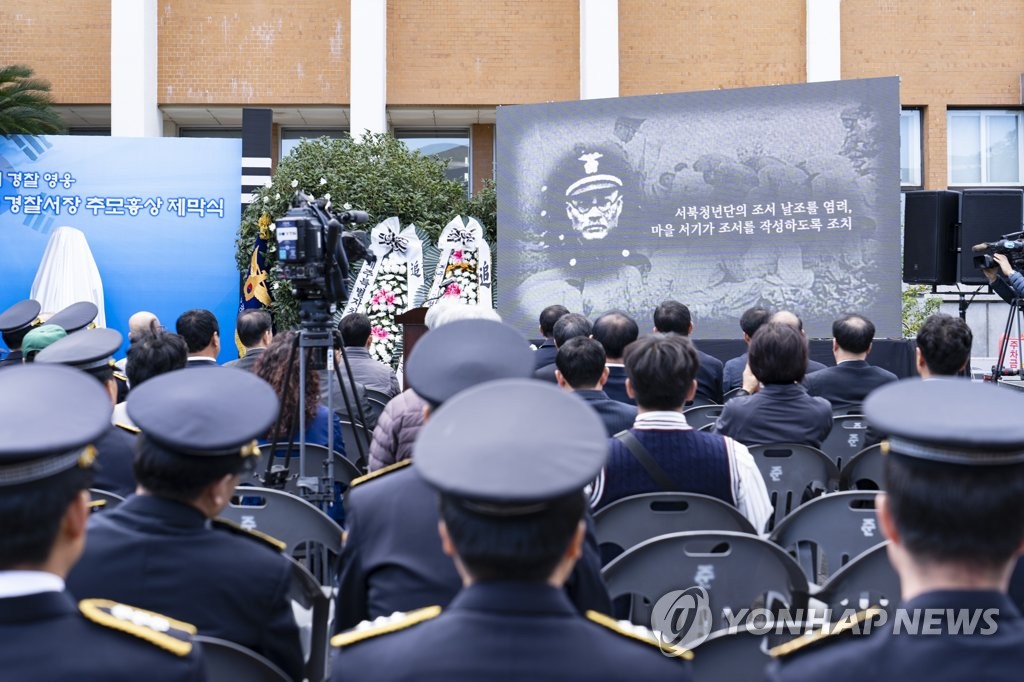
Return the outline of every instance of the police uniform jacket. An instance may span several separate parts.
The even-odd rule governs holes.
[[[820,680],[831,682],[874,680],[926,680],[933,682],[976,680],[995,682],[1020,680],[1024,669],[1024,620],[1007,595],[992,591],[937,591],[923,594],[903,604],[909,619],[914,609],[934,609],[941,615],[934,621],[938,634],[907,634],[905,625],[901,634],[893,634],[895,620],[891,616],[886,623],[867,635],[833,635],[784,655],[769,667],[768,678],[773,681],[790,680],[805,682]],[[978,616],[973,634],[954,633],[946,624],[946,609],[956,610],[965,609],[964,620]],[[923,624],[925,617],[923,611],[918,620]]]
[[[0,359],[0,369],[7,366],[21,365],[23,362],[23,355],[21,350],[11,352],[2,359]]]
[[[438,495],[411,466],[404,466],[399,470],[383,470],[384,474],[350,488],[346,500],[347,539],[342,553],[340,585],[336,612],[338,629],[348,629],[361,621],[433,605],[446,606],[463,585],[451,559],[442,551],[437,529],[439,517]],[[606,613],[610,611],[610,600],[600,573],[600,560],[593,532],[589,531],[583,554],[570,577],[566,590],[580,612],[590,609]]]
[[[85,552],[68,577],[67,589],[79,598],[106,598],[159,612],[196,625],[200,634],[227,639],[262,654],[295,679],[301,679],[303,660],[298,631],[288,595],[291,579],[291,564],[279,551],[243,531],[236,533],[211,524],[200,511],[183,503],[148,495],[131,497],[115,509],[90,517]]]
[[[691,680],[690,666],[685,660],[664,655],[652,640],[622,634],[580,615],[562,591],[544,584],[499,582],[475,584],[461,591],[442,614],[412,625],[396,623],[392,632],[368,637],[335,648],[332,680],[358,681],[435,680],[448,682],[488,680],[508,681],[539,680],[592,682],[596,680]],[[339,645],[347,636],[341,635],[333,641]]]
[[[858,408],[869,393],[880,386],[897,380],[896,375],[883,368],[873,366],[862,360],[852,360],[839,363],[834,367],[829,367],[806,376],[804,383],[810,395],[824,398],[830,402],[834,410]]]
[[[802,384],[765,384],[756,394],[733,398],[724,407],[714,430],[747,445],[785,443],[798,443],[819,447],[831,430],[833,421],[832,408],[826,399],[809,396]]]
[[[68,593],[51,591],[0,599],[0,678],[23,682],[50,682],[58,680],[103,680],[109,682],[158,682],[199,681],[207,679],[196,643],[170,651],[166,646],[170,636],[153,630],[148,633],[153,642],[132,633],[141,629],[136,625],[117,622],[115,626],[101,624],[86,617]],[[129,632],[121,631],[120,627],[128,627]]]
[[[135,492],[136,484],[133,471],[134,447],[136,436],[125,429],[112,424],[96,442],[99,466],[94,478],[93,487],[112,492],[123,497],[130,495]]]

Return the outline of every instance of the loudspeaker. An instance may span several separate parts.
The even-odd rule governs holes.
[[[1020,232],[1024,221],[1024,190],[1016,189],[965,189],[962,194],[960,216],[961,227],[960,234],[959,281],[965,284],[986,284],[987,280],[982,272],[974,266],[971,247],[977,244],[995,241],[1005,234]]]
[[[960,204],[960,192],[944,190],[935,191],[923,190],[906,192],[905,197],[903,271],[903,281],[907,283],[936,285],[956,283],[957,261],[955,246],[955,225],[959,218]]]

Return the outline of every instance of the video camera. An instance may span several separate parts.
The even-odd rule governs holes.
[[[1019,239],[1015,240],[1005,238],[995,242],[978,244],[972,247],[973,261],[976,268],[983,269],[997,267],[993,255],[1001,253],[1007,256],[1013,270],[1024,270],[1024,240]]]
[[[349,262],[367,257],[366,245],[354,233],[345,231],[343,226],[354,223],[359,224],[368,222],[368,214],[363,211],[334,212],[325,198],[313,199],[300,190],[296,192],[291,207],[284,216],[274,220],[281,276],[291,283],[293,296],[300,301],[324,301],[332,304],[348,300]]]

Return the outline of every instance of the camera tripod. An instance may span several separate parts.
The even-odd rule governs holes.
[[[1014,298],[1010,305],[1010,309],[1007,316],[996,364],[992,369],[992,381],[997,383],[1007,376],[1016,376],[1024,378],[1024,363],[1021,359],[1020,352],[1020,341],[1022,330],[1022,306],[1024,306],[1024,299]],[[1004,369],[1011,340],[1011,333],[1016,319],[1016,336],[1012,337],[1017,340],[1017,370]]]
[[[322,300],[300,301],[300,328],[290,350],[282,393],[287,396],[297,355],[299,369],[298,429],[292,429],[283,458],[277,455],[279,444],[276,437],[270,444],[266,467],[259,479],[264,486],[283,490],[291,474],[292,455],[298,436],[299,493],[306,500],[325,511],[335,500],[334,485],[336,481],[334,459],[334,435],[333,420],[335,416],[331,386],[332,376],[337,379],[347,413],[354,420],[357,414],[359,425],[366,425],[366,418],[362,405],[357,398],[356,385],[350,363],[342,344],[335,344],[333,330],[330,324],[332,307]],[[307,458],[305,437],[306,429],[306,368],[315,370],[328,369],[327,407],[330,421],[328,428],[327,455],[314,485],[305,477]],[[363,426],[352,429],[360,461],[365,461],[370,440]],[[334,350],[340,351],[349,384],[342,380],[340,364],[335,362]],[[285,416],[283,412],[279,415],[273,432],[278,435]]]

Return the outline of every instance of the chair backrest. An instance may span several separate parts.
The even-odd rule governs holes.
[[[342,547],[342,528],[322,511],[307,501],[281,490],[244,486],[235,488],[235,495],[222,512],[221,516],[247,529],[254,530],[270,535],[284,543],[289,554],[303,556],[313,572],[325,584],[332,580]]]
[[[89,488],[90,498],[90,512],[94,513],[108,511],[114,508],[124,501],[124,498],[114,493],[99,489]]]
[[[372,440],[372,431],[357,422],[341,419],[341,429],[346,451],[345,458],[356,466],[357,470],[365,471],[368,463],[369,447]]]
[[[701,643],[693,648],[693,678],[699,680],[755,680],[763,678],[764,670],[769,661],[767,638],[763,630],[758,630],[745,623],[744,625],[730,628],[712,633]]]
[[[856,612],[875,606],[885,609],[892,618],[901,598],[901,586],[899,577],[889,561],[887,553],[887,542],[883,542],[860,554],[835,573],[815,596],[831,609],[830,621],[838,621],[846,611]]]
[[[851,560],[884,539],[877,522],[874,505],[875,492],[852,491],[827,494],[801,505],[779,523],[772,532],[770,539],[795,557],[810,582],[820,584]]]
[[[741,387],[737,387],[726,392],[723,396],[723,404],[734,398],[739,396],[748,395],[747,391]]]
[[[387,393],[376,389],[365,387],[365,392],[368,402],[375,404],[381,411],[390,400],[391,396]]]
[[[327,674],[328,648],[330,634],[332,630],[331,601],[329,594],[306,568],[291,558],[292,576],[288,596],[291,601],[300,632],[305,660],[304,678],[309,682],[322,682]],[[245,678],[229,678],[233,680]]]
[[[882,453],[881,444],[875,444],[862,450],[845,462],[840,474],[840,490],[884,490],[884,479],[885,457]]]
[[[823,442],[820,449],[834,461],[838,468],[842,469],[843,464],[868,445],[867,441],[868,425],[863,415],[859,414],[834,415],[832,429]]]
[[[837,485],[839,472],[834,462],[817,448],[803,444],[783,443],[751,446],[749,450],[763,476],[774,510],[765,530],[770,531],[790,512],[804,502],[828,490],[834,490]]]
[[[305,444],[305,470],[300,469],[301,460],[298,445],[293,446],[287,474],[282,482],[282,489],[298,496],[300,485],[309,489],[316,489],[316,482],[312,480],[323,476],[323,466],[328,454],[328,449],[324,446],[312,444]],[[341,484],[344,491],[352,481],[363,473],[358,467],[335,451],[334,456],[334,480]],[[259,460],[250,478],[242,481],[253,485],[264,486],[263,480],[271,454],[269,447],[262,447]],[[271,471],[282,469],[286,460],[287,443],[278,445]]]
[[[671,533],[641,542],[610,562],[602,571],[611,598],[634,594],[631,620],[638,624],[650,626],[650,606],[670,592],[698,587],[707,591],[711,615],[707,631],[696,635],[706,634],[728,626],[727,610],[739,618],[743,609],[760,608],[779,597],[791,609],[806,608],[808,585],[799,567],[790,556],[775,545],[754,535],[723,531]]]
[[[724,409],[722,405],[712,404],[704,404],[686,408],[683,413],[686,418],[688,424],[695,429],[699,429],[705,425],[715,423]]]
[[[290,678],[276,665],[264,657],[234,642],[198,634],[194,639],[202,645],[207,678],[210,682],[237,680],[245,680],[249,682],[289,682]]]
[[[618,500],[594,514],[594,529],[598,542],[602,545],[609,545],[621,552],[645,540],[668,533],[690,531],[732,531],[754,534],[755,530],[747,519],[733,506],[714,497],[694,493],[672,492],[660,492],[635,495]]]

